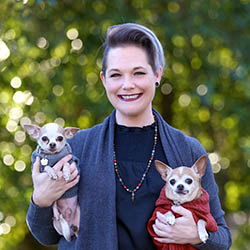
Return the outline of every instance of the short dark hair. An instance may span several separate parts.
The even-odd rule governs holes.
[[[144,26],[132,23],[126,23],[124,24],[116,25],[109,27],[107,32],[106,39],[103,45],[104,49],[102,65],[102,70],[105,76],[107,64],[107,56],[110,49],[112,48],[129,45],[134,45],[140,47],[144,49],[147,55],[149,64],[151,65],[153,71],[156,72],[160,65],[163,69],[165,65],[165,59],[163,51],[162,46],[158,39],[153,32]]]

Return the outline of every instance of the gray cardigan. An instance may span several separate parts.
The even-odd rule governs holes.
[[[75,155],[80,159],[80,166],[81,170],[79,186],[79,201],[81,212],[80,228],[78,238],[74,238],[71,242],[67,242],[64,238],[59,236],[54,229],[52,223],[52,207],[38,207],[31,201],[27,216],[27,223],[31,232],[40,243],[46,245],[59,244],[58,250],[118,250],[116,219],[116,190],[115,175],[113,167],[113,147],[114,137],[115,109],[111,115],[106,118],[103,123],[95,126],[89,129],[79,131],[69,142]],[[205,150],[197,140],[191,137],[186,136],[178,130],[168,125],[163,119],[157,111],[153,110],[158,122],[160,136],[164,151],[169,164],[173,168],[182,165],[191,166],[201,155],[206,154]],[[215,182],[210,162],[208,161],[205,175],[202,179],[202,186],[210,194],[210,205],[211,213],[217,222],[219,230],[214,233],[210,233],[210,237],[206,244],[195,245],[197,249],[227,250],[231,245],[231,235],[224,219],[224,213],[221,207],[218,195],[218,189]]]

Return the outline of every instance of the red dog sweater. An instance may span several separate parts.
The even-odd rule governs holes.
[[[194,250],[195,248],[189,244],[173,244],[161,243],[153,239],[158,236],[155,233],[152,226],[155,222],[156,218],[156,212],[160,212],[163,214],[171,210],[172,211],[176,218],[182,215],[177,214],[170,209],[173,205],[172,200],[166,198],[165,191],[165,187],[163,187],[161,191],[160,195],[156,202],[156,207],[151,218],[150,219],[147,226],[148,231],[152,238],[154,243],[157,247],[157,250]],[[209,196],[207,192],[202,188],[202,195],[197,199],[193,201],[182,204],[182,206],[192,212],[195,222],[197,223],[199,219],[203,219],[207,222],[206,226],[206,230],[210,232],[216,232],[218,229],[216,222],[212,216],[210,212],[209,201]]]

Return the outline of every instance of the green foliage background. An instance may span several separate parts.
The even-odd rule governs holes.
[[[167,65],[161,85],[157,90],[154,105],[170,124],[199,139],[209,153],[216,179],[220,189],[220,199],[233,235],[233,249],[243,250],[250,246],[250,221],[250,199],[249,195],[250,185],[250,66],[250,0],[170,0],[59,0],[0,0],[0,250],[19,249],[49,249],[38,244],[29,233],[25,220],[32,188],[30,165],[30,156],[36,145],[22,130],[21,124],[30,120],[41,125],[47,122],[56,121],[61,124],[86,128],[102,121],[113,110],[108,102],[99,77],[101,66],[102,51],[101,46],[104,40],[106,30],[109,25],[126,22],[136,22],[147,26],[156,32],[164,47]]]

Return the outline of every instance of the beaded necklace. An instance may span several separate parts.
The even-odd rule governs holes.
[[[142,184],[152,164],[152,162],[154,158],[155,151],[157,143],[158,134],[157,122],[155,117],[154,116],[155,121],[154,132],[154,141],[151,156],[149,160],[146,168],[144,172],[140,181],[136,187],[132,189],[128,188],[125,184],[119,173],[116,156],[115,149],[115,143],[114,146],[114,150],[113,154],[114,156],[113,161],[115,173],[116,173],[119,181],[123,187],[126,192],[131,193],[131,198],[134,202],[136,190],[137,191],[138,191]]]

